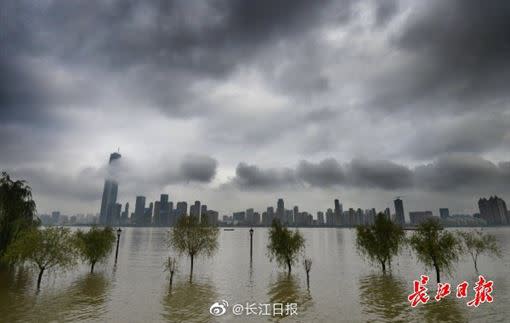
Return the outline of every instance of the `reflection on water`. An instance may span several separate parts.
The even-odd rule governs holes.
[[[13,289],[7,294],[11,301],[0,300],[1,308],[2,318],[9,322],[38,322],[61,321],[89,320],[99,319],[105,312],[105,301],[107,297],[108,286],[110,285],[109,280],[101,274],[87,274],[73,282],[70,286],[61,291],[42,291],[38,293],[33,290],[33,281],[29,275],[17,273],[17,277],[24,277],[18,279],[18,287],[24,287],[20,289]]]
[[[196,282],[190,283],[187,281],[182,281],[173,285],[172,289],[168,288],[168,291],[164,297],[162,303],[164,310],[162,314],[163,319],[170,322],[206,322],[210,320],[211,316],[208,310],[208,306],[204,306],[204,304],[213,304],[217,299],[214,287],[209,282]]]
[[[380,322],[404,322],[408,321],[411,314],[411,308],[408,302],[404,283],[391,275],[370,275],[363,277],[359,280],[360,300],[360,304],[362,308],[362,312],[375,321]]]
[[[494,281],[494,303],[482,304],[476,309],[466,307],[467,299],[457,300],[454,294],[438,302],[433,301],[435,285],[433,281],[429,286],[430,303],[411,308],[406,298],[412,291],[412,281],[422,274],[434,275],[406,251],[393,262],[391,275],[381,275],[378,269],[368,265],[355,251],[355,231],[350,229],[318,228],[301,230],[307,240],[306,253],[313,258],[310,292],[306,287],[306,275],[302,266],[298,265],[290,277],[284,272],[280,274],[266,256],[267,230],[260,227],[254,237],[254,252],[251,261],[249,255],[249,239],[246,231],[221,232],[218,252],[211,258],[197,259],[196,278],[191,286],[188,281],[189,260],[182,260],[180,270],[174,278],[173,290],[169,289],[168,273],[162,270],[169,251],[166,244],[168,230],[164,228],[124,228],[120,242],[118,263],[114,267],[114,255],[91,276],[87,265],[81,265],[66,273],[45,274],[41,291],[36,294],[34,273],[25,269],[0,268],[0,322],[178,322],[182,321],[209,322],[281,321],[295,322],[506,322],[510,316],[510,279],[508,273],[510,266],[510,228],[486,228],[488,232],[495,234],[503,250],[502,260],[484,256],[480,258],[481,269],[486,277]],[[298,316],[289,317],[234,316],[231,311],[219,318],[210,316],[209,309],[213,303],[226,299],[231,306],[237,303],[298,303]],[[473,275],[472,260],[468,257],[462,257],[448,281],[454,286],[465,280],[473,286],[477,277]],[[470,287],[470,300],[474,292]]]
[[[469,322],[465,316],[465,305],[462,309],[460,304],[455,299],[449,298],[445,298],[440,301],[436,301],[431,298],[431,301],[419,308],[420,313],[423,317],[422,321],[427,322]]]
[[[298,312],[300,315],[304,314],[309,307],[313,305],[313,302],[311,294],[305,287],[300,280],[297,279],[294,275],[290,275],[286,273],[279,273],[275,281],[270,284],[268,294],[270,299],[269,303],[273,304],[278,303],[284,304],[296,303],[298,306]],[[278,320],[286,316],[284,311],[284,316],[275,316],[274,318]]]

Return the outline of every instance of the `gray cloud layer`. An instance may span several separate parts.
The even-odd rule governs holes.
[[[509,193],[503,181],[508,179],[508,148],[510,144],[510,58],[510,4],[502,0],[482,4],[476,0],[430,1],[319,0],[237,1],[222,0],[200,1],[32,1],[24,0],[0,2],[0,167],[32,181],[37,194],[48,196],[44,208],[56,206],[64,198],[91,201],[98,197],[104,175],[103,157],[120,145],[125,152],[122,161],[124,188],[130,195],[171,185],[239,188],[239,195],[218,202],[222,207],[245,192],[272,191],[291,194],[296,189],[322,188],[326,191],[340,187],[351,190],[396,190],[438,191],[462,201],[490,192]],[[204,192],[190,187],[191,199]]]

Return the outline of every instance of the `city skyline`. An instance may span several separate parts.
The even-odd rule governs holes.
[[[278,197],[298,202],[303,210],[315,210],[339,197],[346,206],[384,208],[392,205],[395,196],[403,196],[410,210],[436,210],[447,205],[454,213],[476,213],[478,198],[496,195],[508,200],[510,196],[510,119],[508,83],[510,66],[505,2],[481,6],[475,1],[376,1],[221,1],[206,2],[150,1],[139,3],[115,0],[94,4],[88,2],[18,1],[1,3],[0,37],[5,45],[0,55],[0,126],[1,168],[16,178],[26,179],[33,189],[39,212],[94,213],[102,199],[108,154],[120,147],[120,175],[122,183],[116,201],[131,201],[131,209],[138,193],[155,202],[161,192],[167,192],[180,201],[200,200],[228,214],[246,206],[261,209]]]

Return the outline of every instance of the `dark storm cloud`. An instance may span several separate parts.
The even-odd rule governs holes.
[[[476,0],[465,0],[443,1],[438,0],[425,3],[416,6],[398,31],[392,37],[392,41],[395,46],[411,54],[413,58],[411,62],[402,62],[399,73],[384,76],[376,82],[380,87],[374,103],[395,109],[414,107],[426,111],[432,109],[447,110],[506,109],[509,101],[507,85],[510,80],[510,40],[507,33],[510,28],[510,4],[507,0],[483,2]]]
[[[323,188],[337,187],[377,189],[390,191],[416,189],[424,191],[439,191],[443,192],[466,191],[474,192],[501,191],[508,192],[506,185],[510,179],[510,162],[504,162],[497,165],[483,158],[471,155],[453,155],[441,158],[431,163],[420,165],[412,169],[407,166],[384,160],[377,160],[355,159],[348,163],[342,164],[331,158],[315,163],[301,160],[296,169],[263,169],[256,166],[242,163],[238,165],[235,178],[231,179],[230,184],[243,189],[264,190],[284,186],[297,188],[306,185]]]
[[[413,157],[420,158],[426,158],[429,156],[440,156],[453,153],[474,153],[478,154],[488,152],[498,148],[510,146],[510,116],[498,113],[496,114],[482,115],[478,114],[465,117],[443,120],[433,123],[431,122],[427,127],[420,129],[411,137],[410,142],[405,148]]]
[[[413,183],[413,173],[408,167],[394,163],[390,161],[380,160],[370,160],[356,159],[346,166],[349,177],[349,181],[353,186],[386,189],[390,190],[410,187]]]
[[[297,172],[300,178],[311,185],[316,186],[322,187],[326,187],[340,184],[345,181],[345,176],[343,168],[339,162],[334,159],[330,158],[331,159],[326,159],[316,164],[310,162],[304,161],[300,162],[297,168]]]
[[[216,160],[208,156],[198,155],[187,155],[181,163],[180,168],[180,173],[182,177],[185,181],[192,181],[205,182],[207,183],[213,180],[216,174],[217,164],[218,164]]]
[[[231,185],[242,190],[275,189],[293,186],[298,184],[294,170],[285,168],[281,169],[262,169],[256,166],[240,162],[236,169],[236,177],[227,185]]]
[[[216,173],[217,161],[211,157],[200,155],[191,154],[184,156],[177,165],[172,159],[155,161],[151,163],[139,163],[123,158],[113,163],[111,168],[105,165],[98,167],[85,167],[75,172],[68,172],[46,167],[15,167],[10,170],[15,177],[25,179],[34,190],[43,196],[57,196],[61,198],[72,199],[79,201],[95,201],[99,200],[105,178],[113,178],[119,182],[119,192],[126,195],[132,195],[141,194],[170,185],[176,184],[183,185],[191,182],[208,183],[214,179]]]
[[[195,82],[207,78],[223,78],[241,62],[249,60],[260,49],[277,39],[298,35],[320,22],[321,15],[329,1],[282,0],[276,1],[209,1],[199,2],[158,0],[141,2],[115,0],[106,2],[87,1],[37,2],[20,1],[0,4],[0,38],[4,45],[0,58],[0,107],[11,116],[18,114],[36,116],[44,113],[41,109],[59,102],[64,95],[80,104],[97,94],[93,88],[83,97],[69,96],[68,91],[83,92],[83,84],[75,84],[64,92],[49,88],[43,74],[41,78],[27,62],[53,57],[62,67],[69,68],[74,66],[91,67],[102,72],[98,74],[111,73],[123,79],[118,85],[121,90],[137,98],[140,102],[162,108],[171,115],[188,116],[196,113],[191,106],[193,94],[188,87]]]
[[[450,156],[438,159],[436,162],[415,168],[416,186],[420,188],[425,188],[434,191],[469,190],[485,190],[494,191],[501,190],[508,191],[508,182],[510,179],[510,173],[508,170],[508,162],[497,165],[485,159],[475,156]]]

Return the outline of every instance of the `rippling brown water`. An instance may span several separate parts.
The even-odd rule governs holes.
[[[290,277],[267,258],[265,246],[267,242],[266,229],[255,229],[253,262],[249,258],[249,229],[237,229],[231,232],[221,231],[219,252],[212,258],[196,260],[193,285],[188,282],[189,260],[182,256],[179,261],[179,271],[170,290],[167,274],[163,270],[163,262],[169,251],[164,244],[168,230],[157,228],[126,228],[122,234],[117,266],[111,261],[97,267],[95,274],[89,274],[85,265],[63,274],[58,272],[44,277],[40,293],[36,293],[34,284],[36,277],[28,270],[0,271],[0,322],[105,322],[222,322],[226,321],[357,322],[508,322],[510,315],[510,228],[497,228],[485,229],[498,237],[503,249],[503,259],[483,257],[479,260],[479,269],[487,278],[494,281],[494,302],[474,309],[466,306],[466,299],[457,300],[453,294],[441,301],[419,306],[412,310],[406,298],[412,290],[412,281],[424,273],[431,276],[430,290],[435,291],[434,273],[424,270],[408,250],[394,261],[391,275],[382,275],[377,267],[371,267],[356,255],[354,244],[354,229],[301,229],[307,240],[306,254],[313,259],[310,288],[306,287],[306,277],[302,265],[295,266]],[[233,315],[231,308],[236,303],[298,303],[297,315],[285,316]],[[478,278],[468,257],[459,262],[453,275],[443,280],[455,286],[464,279],[470,282],[469,300],[473,295],[472,287]],[[209,312],[210,305],[225,299],[229,304],[226,314],[215,318]]]

